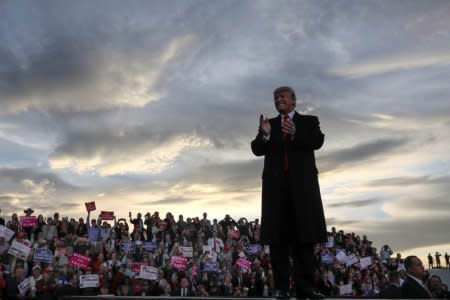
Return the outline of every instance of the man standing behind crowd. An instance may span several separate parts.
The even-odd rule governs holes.
[[[323,298],[323,296],[313,290],[313,276],[317,263],[314,255],[313,244],[327,241],[327,235],[324,215],[318,180],[318,173],[315,162],[314,150],[318,150],[323,145],[324,137],[320,129],[317,116],[301,115],[295,111],[296,97],[294,90],[287,86],[275,89],[273,94],[275,107],[279,114],[276,118],[268,119],[260,115],[259,133],[251,144],[252,152],[257,156],[265,155],[262,179],[262,202],[261,241],[270,245],[272,263],[278,298],[286,298],[289,280],[289,257],[291,253],[294,263],[293,277],[295,282],[296,298]]]
[[[425,275],[425,270],[422,261],[416,256],[408,256],[405,260],[405,265],[407,276],[401,288],[402,290],[402,297],[410,299],[430,299],[432,298],[430,293],[427,289],[424,283]]]

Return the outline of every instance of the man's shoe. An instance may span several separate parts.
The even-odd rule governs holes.
[[[308,296],[309,299],[325,299],[325,294],[324,296],[321,292],[314,290],[312,290],[310,294]]]
[[[301,293],[297,293],[296,298],[297,300],[304,299],[325,299],[325,295],[324,295],[318,291],[313,290],[309,290],[311,291]]]
[[[289,299],[289,297],[286,291],[281,290],[277,290],[275,294],[275,298],[278,299],[282,300]]]

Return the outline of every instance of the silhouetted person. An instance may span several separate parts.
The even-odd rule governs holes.
[[[293,272],[297,297],[311,298],[324,297],[313,290],[313,277],[317,264],[313,249],[314,244],[327,241],[327,234],[323,208],[318,180],[318,173],[315,161],[314,150],[318,150],[323,145],[324,135],[319,128],[319,121],[316,116],[302,115],[295,111],[296,99],[294,90],[289,87],[280,87],[274,90],[273,96],[276,109],[280,114],[276,117],[269,120],[260,115],[259,133],[251,143],[252,152],[257,156],[264,156],[264,168],[262,176],[262,203],[261,236],[262,242],[270,245],[273,270],[276,288],[278,292],[278,298],[285,298],[288,287],[290,272],[289,257],[291,253],[294,261]]]
[[[434,260],[432,255],[431,254],[430,252],[428,255],[428,264],[430,269],[431,269],[433,268]]]
[[[436,263],[436,268],[441,268],[440,258],[441,254],[438,252],[435,253]]]

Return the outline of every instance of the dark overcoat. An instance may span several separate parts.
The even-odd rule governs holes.
[[[432,298],[428,291],[415,280],[409,276],[407,276],[401,287],[402,298],[407,299],[430,299]]]
[[[264,142],[261,131],[251,143],[252,152],[257,156],[264,156],[264,168],[262,176],[262,204],[261,227],[261,242],[272,245],[285,243],[279,239],[286,230],[293,231],[286,227],[286,217],[280,206],[283,200],[280,193],[283,176],[283,160],[286,146],[291,180],[291,193],[293,201],[293,210],[295,231],[297,236],[293,237],[294,243],[309,244],[327,241],[326,225],[318,180],[318,172],[316,167],[314,151],[322,147],[324,140],[324,135],[320,130],[318,118],[315,116],[301,115],[296,112],[292,120],[295,125],[296,130],[294,138],[283,139],[281,128],[281,116],[270,119],[271,133],[269,140]]]

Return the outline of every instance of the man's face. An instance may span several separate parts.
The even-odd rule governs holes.
[[[411,267],[407,270],[408,273],[418,278],[423,279],[425,276],[425,270],[421,260],[419,258],[415,257],[416,258],[413,258]]]
[[[189,283],[187,279],[185,278],[182,279],[180,284],[182,288],[187,288],[189,285]]]
[[[274,95],[274,103],[277,110],[280,114],[286,114],[294,110],[296,101],[295,100],[292,96],[292,94],[288,91],[279,91],[281,92],[276,92]]]
[[[434,276],[430,278],[430,285],[433,289],[437,290],[441,290],[442,288],[442,283],[440,279],[438,277]]]

